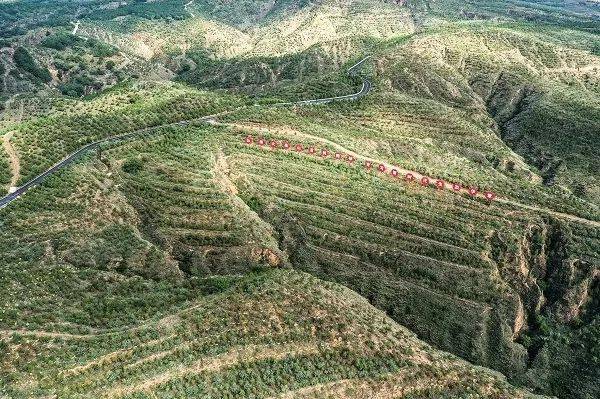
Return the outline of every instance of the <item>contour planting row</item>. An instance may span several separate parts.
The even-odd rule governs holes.
[[[315,146],[298,143],[291,143],[287,141],[267,140],[263,138],[259,138],[255,140],[252,136],[247,136],[243,141],[248,145],[256,144],[260,147],[265,148],[269,148],[273,151],[279,150],[290,151],[294,151],[300,153],[306,153],[313,156],[318,156],[324,158],[331,158],[341,162],[346,162],[350,165],[354,165],[358,161],[356,156],[342,153],[337,151],[333,152],[326,148],[316,148]],[[456,193],[468,192],[471,197],[481,197],[479,189],[473,186],[465,188],[459,183],[448,183],[441,179],[435,179],[425,176],[418,178],[421,174],[417,172],[407,172],[403,175],[405,180],[411,182],[417,182],[424,187],[434,187],[441,190],[449,187]],[[387,165],[382,163],[378,164],[371,160],[367,159],[362,163],[365,170],[370,171],[374,170],[384,175],[389,175],[395,178],[400,178],[403,173],[401,168]],[[490,202],[496,198],[496,194],[491,191],[485,191],[482,196]]]
[[[464,209],[449,202],[439,201],[431,205],[431,209],[439,208],[439,212],[424,212],[421,201],[413,203],[415,194],[423,194],[416,190],[396,193],[398,186],[391,183],[378,184],[376,188],[371,184],[353,185],[365,179],[352,179],[353,168],[341,173],[335,163],[309,158],[307,168],[298,168],[299,162],[291,162],[278,152],[253,151],[251,147],[239,147],[245,155],[236,154],[234,168],[242,171],[252,185],[251,192],[261,196],[281,210],[298,218],[302,223],[303,232],[312,244],[324,250],[330,250],[342,256],[369,261],[386,268],[397,270],[405,277],[410,274],[430,280],[433,285],[444,291],[450,288],[438,270],[431,271],[438,267],[453,272],[456,276],[474,272],[480,277],[469,277],[479,280],[477,291],[462,287],[458,296],[488,301],[496,283],[482,270],[489,270],[490,262],[482,258],[481,252],[487,247],[484,237],[488,229],[495,225],[506,226],[502,221],[503,211],[494,209],[495,216],[491,219],[484,213],[469,212],[465,219],[458,219],[454,236],[450,226],[436,229],[436,221],[444,221],[446,212],[453,214],[453,208]],[[426,267],[417,267],[413,272],[398,266],[402,263],[429,264],[429,273]],[[431,217],[431,229],[423,230],[423,223]],[[359,193],[355,201],[347,199],[351,193]],[[462,228],[467,235],[457,241]],[[481,247],[479,251],[472,251],[473,243]],[[313,187],[306,187],[314,178]],[[510,228],[522,229],[516,224]],[[372,203],[382,207],[372,207]]]
[[[400,276],[390,270],[365,262],[349,262],[345,259],[339,259],[319,249],[310,251],[304,255],[312,259],[310,271],[320,277],[341,283],[358,292],[376,306],[386,311],[392,318],[417,333],[419,337],[472,360],[479,360],[488,339],[486,328],[490,318],[489,305],[461,298],[457,294],[464,288],[456,286],[456,292],[451,294],[433,289],[424,281]]]
[[[310,196],[315,199],[323,197],[316,205],[334,209],[341,209],[345,207],[355,208],[365,214],[366,219],[379,223],[390,223],[400,226],[405,221],[412,220],[412,227],[421,229],[420,235],[428,236],[432,235],[445,237],[444,241],[460,243],[465,246],[471,246],[474,238],[478,238],[471,225],[476,222],[481,226],[489,223],[491,227],[504,224],[500,221],[504,214],[500,209],[491,209],[486,205],[470,206],[472,201],[464,200],[465,206],[459,203],[455,204],[449,194],[439,193],[440,195],[429,198],[417,189],[401,185],[393,186],[392,182],[380,181],[378,185],[368,183],[373,177],[359,171],[356,176],[351,175],[356,171],[339,169],[334,165],[331,171],[324,164],[310,162],[304,167],[271,157],[262,160],[260,156],[251,156],[252,162],[244,166],[246,173],[256,175],[259,180],[265,173],[265,168],[269,168],[266,178],[274,180],[271,184],[285,186],[282,195]],[[423,206],[434,209],[439,207],[446,210],[463,209],[455,214],[448,212],[441,221],[439,212],[423,212]],[[288,176],[294,176],[292,181]]]
[[[302,334],[289,330],[282,334],[270,333],[264,330],[262,335],[248,330],[245,335],[243,328],[235,328],[231,331],[219,332],[215,334],[202,333],[196,337],[175,335],[161,343],[160,347],[149,347],[150,351],[141,352],[133,348],[120,356],[118,352],[106,362],[72,373],[65,373],[59,377],[58,381],[69,388],[66,392],[85,392],[92,393],[101,397],[103,393],[115,388],[117,384],[110,386],[105,385],[107,380],[111,381],[119,380],[118,387],[134,386],[173,370],[189,368],[189,373],[193,374],[194,364],[200,360],[208,361],[212,357],[217,357],[227,352],[233,345],[240,348],[247,346],[251,347],[257,345],[279,345],[283,348],[287,345],[291,346],[296,342],[307,342],[312,338],[307,334]]]
[[[315,252],[314,256],[318,258],[328,258],[332,261],[347,265],[354,264],[365,272],[364,265],[371,264],[379,270],[391,273],[396,280],[414,283],[453,298],[462,299],[483,303],[490,303],[498,297],[497,290],[497,283],[490,270],[474,268],[466,265],[439,260],[441,253],[431,253],[427,256],[393,248],[385,243],[379,244],[341,235],[330,233],[325,237],[322,230],[309,226],[305,226],[305,231]],[[347,249],[350,245],[354,246],[352,250]],[[422,248],[414,248],[416,252]]]
[[[489,161],[481,152],[472,153],[472,145],[450,150],[431,157],[430,150],[436,152],[435,146],[430,148],[431,144],[427,144],[425,161],[421,160],[421,152],[426,148],[421,148],[417,151],[411,147],[413,143],[402,140],[377,142],[371,138],[379,133],[374,129],[367,129],[344,122],[344,113],[336,113],[321,115],[317,125],[306,122],[304,112],[302,116],[284,114],[282,121],[269,114],[261,115],[266,121],[259,124],[250,119],[246,122],[229,125],[248,133],[255,131],[268,131],[263,138],[268,142],[272,140],[279,141],[285,136],[292,143],[297,141],[301,137],[311,137],[310,141],[301,140],[307,145],[313,145],[317,148],[327,147],[347,153],[337,142],[342,143],[355,152],[361,152],[361,159],[376,158],[381,159],[398,159],[402,157],[403,164],[410,165],[409,169],[427,171],[433,176],[446,175],[448,180],[463,182],[467,181],[488,182],[484,185],[494,185],[522,203],[547,206],[552,209],[567,207],[562,212],[582,214],[574,208],[575,202],[572,197],[561,195],[559,201],[555,193],[551,193],[546,189],[533,185],[523,173],[497,170],[495,162],[501,160],[510,161],[511,157],[501,142],[486,149],[485,154],[494,154]],[[510,213],[515,216],[515,206],[496,201],[496,208],[503,208],[503,214]],[[320,142],[318,137],[302,132],[312,131],[324,138]],[[474,135],[473,140],[480,142],[481,133]],[[441,159],[448,159],[449,164],[442,163]],[[337,115],[337,126],[332,125]],[[295,151],[276,151],[278,152],[295,153]],[[414,144],[420,146],[421,142],[417,140]],[[381,158],[377,155],[381,148]],[[465,202],[463,206],[472,206]],[[583,209],[580,203],[577,209]],[[291,130],[288,126],[295,126]],[[270,126],[265,128],[265,123]],[[589,208],[585,213],[590,213]],[[524,217],[517,215],[519,219]]]
[[[378,118],[380,105],[370,98],[355,105],[359,108],[326,109],[320,110],[308,108],[298,111],[276,115],[264,109],[258,116],[244,115],[242,119],[236,118],[234,124],[227,124],[250,134],[259,131],[267,141],[274,140],[278,142],[286,137],[291,144],[299,141],[307,145],[311,143],[302,137],[311,137],[306,132],[314,132],[315,146],[319,149],[324,146],[334,152],[342,146],[331,146],[327,141],[343,144],[344,147],[361,155],[361,160],[374,159],[383,159],[404,165],[405,169],[413,170],[467,186],[474,181],[486,191],[497,191],[524,204],[541,207],[590,219],[597,220],[596,212],[589,205],[558,187],[548,188],[532,181],[533,173],[491,132],[464,118],[463,114],[457,112],[453,115],[443,107],[440,112],[449,112],[444,126],[448,125],[448,120],[455,120],[448,128],[462,131],[466,129],[472,132],[467,136],[457,136],[463,141],[457,142],[454,135],[440,136],[438,140],[431,141],[429,137],[421,136],[419,132],[427,132],[430,126],[425,123],[414,138],[411,131],[402,130],[404,125],[392,127],[390,132],[382,132],[380,127],[369,127],[369,120]],[[382,96],[384,111],[391,107],[386,97]],[[392,98],[405,104],[406,99],[397,96]],[[415,111],[417,116],[431,107],[425,106],[423,110]],[[421,103],[415,104],[409,106],[422,107]],[[317,143],[317,135],[323,139]],[[398,112],[389,111],[394,115]],[[398,107],[397,101],[393,107]]]
[[[297,279],[291,293],[289,284],[280,287],[268,280],[258,288],[254,284],[243,285],[227,296],[211,296],[177,312],[170,318],[152,321],[139,329],[108,335],[101,334],[88,339],[55,337],[41,352],[42,356],[31,361],[29,367],[39,382],[38,389],[50,389],[57,395],[74,395],[118,397],[122,396],[141,397],[154,391],[177,396],[183,392],[205,392],[207,380],[230,381],[218,387],[234,396],[242,395],[248,384],[258,387],[257,395],[271,394],[328,380],[363,375],[369,370],[376,375],[396,370],[397,366],[389,368],[389,361],[407,366],[413,351],[426,349],[407,333],[389,329],[370,313],[357,312],[364,304],[346,296],[333,297],[325,291],[310,289]],[[339,312],[322,311],[338,304],[346,309]],[[338,339],[343,342],[355,342],[354,349],[336,343]],[[79,355],[82,348],[87,348],[84,360]],[[253,374],[266,372],[255,382]],[[380,338],[373,342],[369,338],[374,334]],[[355,313],[352,318],[347,318],[347,311]],[[327,314],[325,318],[314,315]]]
[[[260,181],[262,185],[253,185],[252,191],[268,199],[271,195],[278,200],[274,203],[296,216],[305,223],[306,234],[312,235],[309,226],[313,225],[322,231],[313,238],[318,242],[327,237],[332,239],[336,242],[349,233],[358,242],[350,243],[343,251],[353,247],[359,256],[361,252],[359,242],[377,246],[373,253],[393,253],[397,250],[403,250],[418,254],[429,254],[435,258],[485,269],[489,268],[489,262],[482,259],[479,252],[449,244],[445,237],[437,235],[434,239],[419,235],[418,218],[414,222],[415,229],[406,224],[398,225],[394,223],[397,219],[395,214],[402,214],[402,208],[398,207],[398,212],[393,211],[387,212],[381,211],[369,212],[369,207],[364,204],[354,204],[343,205],[338,202],[344,200],[343,193],[337,193],[333,196],[328,194],[329,188],[325,185],[321,187],[320,192],[307,193],[305,187],[295,187],[291,184],[278,182],[263,174],[249,175],[251,181]],[[316,200],[321,204],[314,206]],[[480,239],[484,232],[479,232]],[[365,203],[370,202],[365,197]]]
[[[439,184],[436,180],[436,183],[448,189],[449,190],[439,190],[444,191],[456,192],[453,188],[459,189],[459,192],[465,190],[461,190],[460,184],[452,184],[452,186],[448,185],[440,180]],[[305,146],[303,145],[303,151],[300,153],[306,154],[311,147],[315,147],[314,155],[320,154],[320,150],[317,150],[318,146],[317,142],[305,145],[308,149],[304,148]],[[252,146],[258,148],[271,148],[266,144],[272,141],[279,145],[278,139],[272,137],[263,139],[266,145],[262,146]],[[390,173],[385,172],[388,176],[392,176],[392,174],[396,174],[393,170],[399,170],[392,166],[384,163],[383,167],[390,169]],[[420,181],[421,176],[415,172],[407,172],[407,176],[412,177],[411,181],[415,181],[417,175]],[[506,211],[503,212],[504,215],[508,211],[514,211],[514,207],[504,204],[502,205],[498,205],[498,207],[506,208]],[[340,157],[345,157],[345,162],[340,164],[350,163],[347,159],[353,160],[353,158],[348,158],[353,155],[338,153]],[[491,192],[486,192],[482,195],[477,195],[477,197],[482,197],[495,198],[495,194]],[[526,190],[522,193],[517,189],[515,192],[517,193],[519,198],[528,193],[534,196],[537,194],[533,193],[530,193]],[[288,153],[297,153],[294,148],[290,144],[290,149],[287,151],[281,151]],[[371,170],[378,170],[376,167],[380,166],[372,162],[371,166]],[[504,183],[511,180],[503,176],[502,185],[503,187],[506,186]],[[424,180],[432,182],[434,180],[424,176],[422,177],[428,180]],[[330,159],[334,159],[336,153],[333,153],[334,155],[326,158]],[[476,193],[476,189],[471,188],[470,191]],[[514,184],[511,187],[511,193],[513,192],[512,189],[515,189]],[[464,206],[472,206],[466,202]],[[315,158],[321,158],[319,155]],[[368,162],[367,158],[364,163]],[[368,170],[366,166],[364,170]],[[383,174],[379,173],[380,177]],[[436,185],[430,184],[434,187]],[[246,141],[248,138],[246,136]],[[359,158],[363,158],[362,156]]]
[[[481,260],[480,252],[471,250],[473,245],[468,246],[468,239],[456,241],[457,236],[450,232],[445,233],[443,228],[437,230],[433,224],[430,229],[419,223],[419,215],[427,216],[431,214],[416,211],[415,218],[406,218],[402,204],[396,205],[397,211],[392,209],[369,211],[370,196],[364,195],[364,203],[352,202],[345,205],[344,193],[330,193],[330,188],[324,185],[317,191],[307,192],[305,187],[280,182],[257,171],[250,175],[253,181],[267,183],[260,186],[254,185],[254,191],[260,195],[273,196],[286,208],[300,215],[302,219],[332,231],[345,234],[350,231],[354,237],[363,237],[369,241],[389,242],[389,250],[404,245],[423,247],[422,251],[429,252],[437,248],[452,255],[452,260],[461,259],[461,263],[478,265],[487,269],[489,263]],[[473,243],[481,246],[480,251],[484,250],[486,245],[483,239],[486,230],[480,227],[471,232]],[[351,230],[346,229],[351,226]]]
[[[257,192],[271,195],[287,203],[305,207],[306,217],[322,215],[325,219],[327,214],[340,215],[332,217],[335,224],[335,218],[344,216],[350,220],[356,220],[357,225],[378,226],[382,229],[396,232],[407,238],[455,244],[469,246],[466,238],[461,239],[459,231],[455,236],[450,232],[446,233],[443,228],[436,230],[434,226],[429,226],[425,220],[425,225],[419,224],[418,213],[414,219],[407,215],[396,216],[392,210],[383,210],[369,211],[370,195],[363,196],[364,203],[348,201],[344,198],[344,193],[331,192],[330,188],[325,185],[320,187],[321,192],[314,190],[307,191],[306,186],[302,185],[297,186],[276,180],[272,176],[266,177],[258,171],[248,174],[258,181],[268,181],[268,188],[256,186]],[[461,246],[460,250],[467,250]],[[402,207],[397,208],[402,212]]]

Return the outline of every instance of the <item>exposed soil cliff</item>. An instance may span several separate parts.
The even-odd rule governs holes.
[[[540,375],[546,375],[553,366],[552,358],[559,355],[568,357],[576,351],[575,347],[579,333],[595,322],[598,316],[598,304],[600,300],[600,267],[591,260],[573,257],[570,248],[572,244],[569,227],[552,219],[546,219],[540,223],[529,225],[526,234],[521,238],[508,237],[500,232],[494,233],[490,240],[491,257],[498,265],[501,276],[518,296],[522,309],[516,314],[513,324],[513,335],[516,341],[526,347],[528,355],[527,366],[529,374],[535,374],[539,389],[547,393],[557,394],[564,390],[561,386],[551,388],[552,382],[540,383]],[[582,358],[574,368],[586,367]],[[585,389],[594,390],[593,385]]]

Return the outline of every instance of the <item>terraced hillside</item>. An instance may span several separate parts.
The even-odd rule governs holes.
[[[0,63],[15,72],[14,49],[27,48],[35,65],[52,73],[55,59],[74,62],[71,77],[79,76],[80,58],[98,66],[113,88],[62,94],[60,81],[22,85],[11,71],[0,124],[0,185],[13,190],[85,144],[114,135],[139,132],[133,139],[103,145],[55,174],[0,212],[0,397],[34,397],[531,397],[528,391],[567,399],[600,397],[600,194],[598,187],[600,91],[596,2],[509,1],[414,1],[342,0],[265,2],[167,1],[79,2],[55,26],[38,19],[30,4],[8,6],[24,18],[11,20]],[[347,68],[367,54],[373,55],[360,73],[374,83],[371,93],[357,101],[308,106],[275,103],[357,92],[361,76],[346,76]],[[117,51],[112,57],[93,56],[93,43]],[[497,194],[494,200],[468,195],[468,187]],[[448,185],[441,191],[433,183],[440,178]],[[422,175],[430,178],[428,188],[418,183]],[[115,62],[114,71],[106,68],[107,57]],[[21,75],[29,82],[36,68]]]
[[[475,152],[497,153],[503,164],[518,160],[499,139],[485,141],[488,145],[463,155],[452,145],[440,157],[457,160],[455,171],[447,163],[428,162],[429,168],[407,154],[419,153],[422,140],[435,149],[434,134],[442,134],[431,121],[432,102],[376,95],[356,104],[314,108],[242,110],[220,118],[218,124],[164,128],[161,134],[103,150],[100,154],[58,174],[3,211],[6,282],[16,263],[22,268],[21,283],[5,290],[4,324],[11,329],[40,329],[74,323],[95,328],[118,327],[158,314],[167,315],[172,307],[197,295],[198,282],[216,275],[242,274],[266,267],[291,266],[349,286],[424,339],[474,362],[501,370],[517,383],[539,382],[538,374],[549,372],[543,358],[565,351],[565,360],[572,356],[553,332],[573,319],[594,321],[593,295],[598,252],[597,217],[573,198],[563,203],[563,212],[574,212],[591,219],[585,223],[501,201],[490,203],[365,172],[360,163],[364,159],[386,162],[464,184],[495,189],[502,198],[515,202],[545,198],[550,205],[558,198],[540,184],[524,193],[516,189],[530,182],[530,171],[494,170],[498,162],[481,163]],[[358,160],[354,166],[294,151],[274,151],[245,144],[243,139],[250,135],[354,154]],[[459,140],[494,136],[450,109],[441,107],[436,114],[457,124],[444,135]],[[543,384],[564,383],[563,376],[578,366],[568,364]],[[594,391],[594,368],[577,385]],[[575,364],[594,362],[592,354],[572,359]],[[41,277],[48,283],[49,272],[57,286],[32,284]],[[403,121],[402,125],[383,123],[387,118]],[[551,325],[553,330],[540,330],[541,320]],[[573,342],[589,338],[572,335]],[[593,331],[593,322],[582,330]],[[65,287],[64,276],[73,282]],[[29,314],[26,309],[44,309]],[[128,318],[114,318],[124,312]]]
[[[548,318],[557,326],[579,319],[593,320],[596,313],[592,300],[598,267],[598,222],[583,223],[500,201],[487,204],[447,192],[438,192],[388,178],[374,177],[360,166],[350,167],[331,162],[243,147],[244,157],[233,150],[229,157],[232,180],[247,203],[255,204],[259,215],[276,227],[281,245],[294,265],[324,278],[342,282],[363,295],[426,340],[475,362],[499,369],[517,381],[524,381],[546,367],[536,370],[541,344],[551,333],[539,333],[540,318]],[[297,110],[297,114],[282,118],[282,112],[248,116],[246,122],[235,121],[241,139],[246,133],[279,140],[300,141],[344,153],[357,153],[376,161],[383,160],[410,170],[421,170],[433,177],[495,189],[501,196],[520,201],[547,196],[548,203],[557,203],[540,184],[535,192],[522,189],[530,178],[509,170],[496,170],[494,166],[510,163],[513,158],[505,151],[505,159],[483,161],[475,155],[477,148],[469,149],[470,161],[452,145],[452,141],[485,134],[472,126],[455,139],[458,129],[451,126],[444,139],[444,152],[435,151],[438,128],[432,127],[428,103],[407,104],[394,97],[393,105],[404,104],[399,114],[381,107],[382,98],[372,97],[350,111]],[[428,162],[428,170],[409,160],[416,154],[432,153],[432,157],[447,161]],[[379,126],[364,121],[383,121],[385,116],[402,121],[401,127]],[[481,152],[502,154],[506,149],[501,142],[488,139],[489,148]],[[413,135],[406,127],[419,122],[419,132]],[[594,380],[597,370],[591,368],[588,382]],[[454,173],[452,159],[456,159],[457,169]],[[422,149],[431,144],[431,152]]]

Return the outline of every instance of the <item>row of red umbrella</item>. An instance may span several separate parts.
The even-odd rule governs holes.
[[[251,145],[256,142],[258,146],[263,147],[267,146],[274,150],[281,148],[285,150],[290,150],[298,152],[302,152],[306,151],[313,156],[317,154],[324,158],[332,156],[337,160],[344,160],[352,164],[356,163],[356,158],[352,155],[335,152],[331,153],[328,149],[324,148],[318,150],[313,146],[306,147],[299,143],[293,145],[286,141],[280,143],[275,140],[267,140],[263,138],[259,138],[255,140],[253,136],[248,136],[243,140],[247,145]],[[427,187],[433,183],[437,189],[444,189],[449,184],[454,192],[459,192],[463,190],[463,186],[459,183],[447,183],[443,180],[439,179],[433,179],[423,176],[419,182],[422,186]],[[496,197],[495,193],[486,190],[482,195],[488,200],[494,200]],[[365,160],[363,167],[370,171],[375,167],[375,163],[369,160]],[[468,187],[467,192],[472,196],[477,196],[479,193],[479,189],[475,187]],[[417,180],[413,173],[407,172],[404,177],[406,181],[412,182]],[[388,168],[383,164],[378,164],[376,169],[381,173],[386,173]],[[399,171],[392,167],[390,171],[391,176],[396,178],[400,177]]]

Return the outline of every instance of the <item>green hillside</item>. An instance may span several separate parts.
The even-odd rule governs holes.
[[[0,397],[258,397],[507,398],[540,395],[582,399],[600,397],[600,140],[600,98],[599,5],[593,1],[386,1],[382,0],[258,1],[131,1],[35,2],[48,18],[41,18],[31,1],[0,3],[1,38],[0,184],[5,192],[22,185],[86,144],[117,135],[137,133],[129,139],[99,146],[0,210]],[[373,84],[372,92],[356,101],[342,101],[316,106],[277,103],[357,93],[364,78]],[[347,69],[367,55],[372,55],[356,75],[348,76]],[[438,178],[447,184],[443,191],[433,185]],[[495,200],[485,200],[483,192],[495,193]],[[418,184],[423,175],[431,184]]]
[[[530,165],[534,167],[546,185],[559,184],[569,188],[580,197],[598,205],[597,156],[600,152],[600,147],[595,132],[599,130],[600,112],[600,58],[587,50],[572,49],[554,41],[550,33],[534,34],[529,30],[511,27],[481,27],[444,30],[421,34],[399,47],[394,45],[386,51],[385,61],[379,66],[384,84],[405,93],[438,101],[456,108],[464,109],[482,120],[493,118],[493,130]]]
[[[197,296],[193,281],[217,275],[244,274],[257,268],[289,265],[351,287],[422,338],[471,361],[501,370],[514,381],[526,382],[530,373],[548,373],[546,364],[527,369],[539,353],[539,344],[553,340],[555,332],[561,330],[552,353],[571,352],[560,343],[569,330],[564,324],[574,314],[586,324],[594,319],[594,310],[587,305],[592,298],[594,266],[597,262],[597,226],[503,202],[491,204],[366,174],[360,165],[349,166],[304,155],[269,151],[242,143],[247,134],[323,147],[421,170],[424,161],[406,156],[394,138],[413,134],[414,145],[404,145],[405,154],[424,151],[419,144],[424,119],[430,114],[432,103],[399,97],[387,98],[391,104],[404,103],[402,114],[394,115],[377,93],[359,104],[320,108],[245,110],[222,118],[223,126],[169,127],[155,135],[110,148],[62,172],[3,211],[3,251],[6,255],[5,280],[18,278],[19,285],[5,291],[7,305],[3,318],[7,326],[43,329],[66,322],[96,328],[117,327],[162,311]],[[530,204],[555,204],[557,196],[540,184],[523,193],[530,175],[493,169],[497,162],[490,162],[483,174],[477,151],[508,157],[503,164],[515,158],[499,139],[471,153],[473,162],[458,151],[436,155],[457,160],[455,172],[431,161],[429,175],[497,190],[500,195]],[[446,122],[455,117],[456,129],[463,129],[457,140],[486,136],[478,125],[468,124],[449,109],[440,108],[435,113]],[[560,210],[598,219],[574,199]],[[384,119],[403,120],[402,127],[420,122],[418,131],[383,124]],[[107,286],[97,282],[105,274],[121,276]],[[430,137],[440,133],[429,116]],[[591,376],[579,375],[593,390],[593,369]],[[173,291],[170,281],[183,281],[183,286]],[[593,361],[593,357],[573,359],[576,364]],[[19,264],[23,274],[14,277],[14,264]],[[577,278],[564,275],[569,264]],[[562,380],[562,374],[552,375],[551,384]],[[540,332],[541,319],[551,326]],[[74,281],[65,287],[64,273]],[[51,286],[34,284],[40,278]],[[429,138],[424,145],[436,146]],[[530,352],[519,344],[527,342]]]

